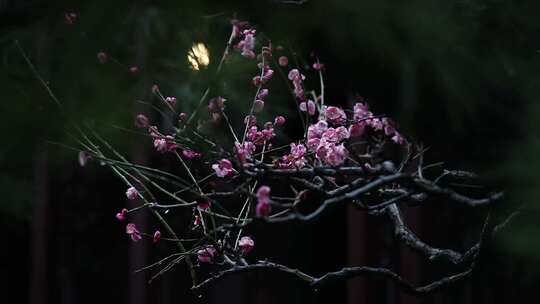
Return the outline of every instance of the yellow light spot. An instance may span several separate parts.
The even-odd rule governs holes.
[[[190,67],[194,70],[199,70],[204,67],[208,66],[210,60],[209,56],[209,52],[205,45],[204,44],[199,42],[200,43],[194,43],[190,51],[188,52],[187,57]]]

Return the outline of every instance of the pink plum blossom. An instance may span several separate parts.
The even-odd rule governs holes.
[[[193,159],[201,157],[201,153],[196,152],[192,150],[186,149],[187,150],[183,150],[182,153],[183,156],[189,159]]]
[[[341,145],[336,145],[330,146],[329,150],[323,159],[328,165],[333,166],[339,166],[343,164],[348,156],[348,152],[342,143]]]
[[[301,100],[304,100],[304,91],[303,87],[302,82],[305,78],[305,76],[301,74],[298,70],[299,69],[293,69],[289,71],[288,75],[288,79],[292,81],[294,86],[294,92],[296,97]]]
[[[291,69],[288,74],[288,79],[292,81],[301,81],[305,80],[305,76],[300,73],[298,69]]]
[[[270,124],[270,125],[259,131],[257,126],[253,126],[249,128],[247,133],[246,134],[246,138],[254,144],[259,146],[264,144],[267,141],[271,140],[275,135],[275,133],[272,124]]]
[[[141,234],[134,223],[128,223],[126,226],[126,232],[131,238],[134,242],[141,240],[142,238]]]
[[[290,154],[283,156],[278,163],[279,168],[301,168],[305,166],[307,162],[304,156],[306,152],[306,148],[304,145],[300,144],[291,143],[290,148]]]
[[[326,141],[336,143],[348,138],[350,137],[349,131],[344,127],[342,126],[335,129],[333,128],[329,128],[322,134],[321,139],[326,140]]]
[[[342,125],[346,123],[347,118],[345,113],[341,108],[333,106],[328,106],[325,110],[325,116],[327,121],[336,125]]]
[[[241,163],[246,163],[248,159],[250,159],[253,152],[255,152],[256,148],[254,144],[253,143],[249,141],[245,141],[243,145],[237,142],[235,143],[234,150],[237,155],[237,156]]]
[[[129,200],[133,200],[137,198],[139,195],[139,194],[138,190],[134,187],[129,187],[126,192],[126,195]]]
[[[322,120],[319,120],[316,124],[310,125],[308,128],[307,139],[320,138],[321,138],[324,132],[328,129],[328,125],[326,121]]]
[[[160,241],[161,237],[161,232],[158,230],[156,230],[153,235],[153,243],[156,243]]]
[[[249,253],[254,247],[254,241],[248,236],[243,236],[238,242],[238,246],[240,249],[242,253],[242,255],[245,255]]]
[[[321,120],[315,124],[308,127],[307,140],[306,144],[309,150],[315,153],[316,158],[322,161],[324,164],[332,166],[338,166],[344,163],[348,156],[348,152],[344,145],[339,143],[350,137],[350,133],[345,127],[341,126],[337,128],[328,128],[327,121]]]
[[[159,138],[154,140],[154,146],[158,152],[165,152],[167,149],[167,143],[165,139],[163,138]]]
[[[262,100],[266,97],[268,96],[269,92],[269,90],[265,88],[263,89],[261,89],[257,96],[257,98]]]
[[[178,147],[176,143],[174,141],[174,137],[168,135],[168,136],[157,138],[154,141],[154,146],[158,152],[164,153],[167,152],[173,151]]]
[[[299,106],[300,110],[304,112],[306,112],[307,111],[309,115],[314,115],[316,111],[316,107],[315,103],[311,100],[306,101],[308,102],[301,102]]]
[[[197,258],[199,262],[204,263],[210,263],[215,256],[217,252],[215,248],[211,245],[209,245],[197,251]]]
[[[243,38],[236,46],[236,48],[241,49],[241,55],[247,58],[254,59],[256,56],[253,50],[254,50],[255,46],[255,38],[254,36],[256,32],[254,29],[250,29],[242,31]]]
[[[263,202],[264,203],[269,203],[270,201],[270,196],[271,188],[268,186],[264,185],[259,187],[256,193],[256,197],[259,203]]]
[[[306,152],[306,149],[304,145],[300,144],[291,143],[290,147],[291,149],[290,154],[296,159],[303,158]]]
[[[212,167],[218,177],[225,177],[231,174],[233,174],[234,170],[232,167],[232,163],[227,159],[222,159],[217,163],[212,165]]]
[[[367,104],[361,103],[356,103],[353,108],[353,118],[354,120],[358,120],[365,119],[365,118],[373,116],[371,112],[369,111],[369,107]]]
[[[266,70],[265,68],[262,79],[263,83],[267,82],[268,81],[271,79],[274,73],[274,71],[272,69],[268,68]]]

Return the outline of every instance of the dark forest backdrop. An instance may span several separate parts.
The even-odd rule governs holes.
[[[448,168],[464,168],[479,173],[487,183],[503,186],[507,192],[503,210],[527,203],[527,211],[497,238],[496,245],[470,281],[421,300],[406,296],[385,281],[357,280],[315,292],[275,273],[232,278],[210,292],[206,300],[212,303],[481,303],[536,302],[539,277],[540,246],[537,197],[540,193],[540,143],[538,119],[540,115],[540,3],[536,1],[471,0],[451,1],[330,1],[310,0],[300,5],[275,1],[123,1],[80,1],[0,0],[0,128],[3,140],[0,149],[0,227],[3,237],[0,253],[0,303],[189,303],[196,300],[190,295],[188,273],[182,264],[148,286],[148,274],[132,272],[166,253],[165,248],[143,242],[131,243],[113,215],[126,203],[122,184],[105,168],[94,165],[81,169],[77,164],[76,153],[49,142],[73,144],[70,127],[23,58],[23,48],[65,107],[68,117],[90,124],[133,160],[151,164],[168,164],[149,149],[151,144],[115,126],[131,128],[134,113],[152,111],[136,100],[152,101],[150,87],[155,83],[178,96],[191,108],[204,91],[228,37],[230,18],[235,15],[254,24],[265,36],[307,60],[314,51],[326,65],[327,101],[343,106],[357,93],[367,98],[375,110],[395,117],[404,132],[429,147],[426,162],[445,161]],[[370,218],[352,209],[336,209],[314,223],[257,227],[257,247],[251,258],[268,257],[317,275],[347,265],[389,265],[416,284],[441,276],[446,266],[428,263],[394,243],[385,222]],[[404,212],[411,227],[423,238],[438,246],[462,250],[478,236],[482,213],[444,204],[430,204],[428,209],[409,208]],[[210,50],[210,67],[199,71],[190,70],[186,55],[194,42],[204,42]],[[224,77],[232,81],[229,95],[241,99],[248,84],[242,83],[243,63],[233,58],[227,65]],[[95,54],[104,50],[119,61],[100,65]],[[76,11],[78,18],[73,26],[65,23],[64,13]],[[276,106],[287,114],[286,104],[276,99]],[[141,69],[135,75],[128,71],[133,64]],[[237,119],[243,117],[241,105],[237,105]]]

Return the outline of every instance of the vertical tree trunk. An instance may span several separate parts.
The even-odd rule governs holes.
[[[32,225],[31,277],[30,296],[30,304],[43,304],[47,303],[47,291],[48,287],[47,283],[48,269],[48,177],[47,152],[45,148],[40,146],[36,152],[35,161],[35,195]]]
[[[49,215],[48,166],[48,156],[46,147],[46,143],[42,142],[36,146],[34,163],[35,193],[32,227],[31,266],[30,301],[31,304],[43,304],[47,303],[48,295],[48,246],[49,241],[48,236],[49,224],[48,219]],[[36,30],[36,34],[39,38],[36,41],[36,63],[46,67],[43,71],[46,75],[50,67],[48,59],[49,37],[49,27],[44,27]]]

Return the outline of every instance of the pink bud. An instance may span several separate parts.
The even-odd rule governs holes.
[[[264,198],[268,198],[271,191],[271,188],[268,186],[264,185],[259,187],[256,193],[256,197],[259,199]]]
[[[268,69],[264,72],[262,80],[264,84],[264,82],[266,82],[271,79],[274,73],[275,72],[271,69]]]
[[[159,93],[159,86],[156,84],[155,83],[152,87],[152,93],[157,94]]]
[[[358,137],[363,135],[365,130],[365,128],[363,124],[359,123],[355,124],[351,124],[349,128],[350,137]]]
[[[251,127],[252,126],[254,126],[257,122],[257,120],[255,116],[253,115],[249,115],[244,118],[244,124],[246,124]]]
[[[86,164],[89,157],[84,151],[80,151],[78,155],[78,160],[81,167],[84,167]]]
[[[278,126],[282,126],[285,122],[285,118],[282,116],[277,116],[274,121],[274,124]]]
[[[254,105],[254,109],[253,107],[254,112],[256,112],[257,113],[262,111],[264,107],[264,101],[257,99],[259,100],[255,100]]]
[[[148,118],[144,115],[142,114],[138,114],[136,117],[135,122],[135,126],[139,128],[144,128],[148,127],[149,123],[149,122]]]
[[[258,202],[256,206],[256,215],[260,217],[266,217],[270,214],[271,210],[271,206],[269,203],[265,202]]]
[[[322,70],[324,67],[324,65],[318,62],[314,63],[312,67],[314,67],[312,68],[319,71]]]
[[[308,102],[301,102],[299,106],[299,109],[304,112],[306,112],[307,111],[309,115],[314,115],[316,110],[316,106],[314,102],[311,100],[306,101]]]
[[[391,138],[393,142],[395,142],[397,144],[401,145],[405,143],[405,139],[397,132],[395,132],[394,136]]]
[[[197,257],[199,262],[204,263],[210,263],[217,252],[215,248],[212,246],[210,245],[206,247],[197,251]]]
[[[167,148],[167,143],[165,139],[161,138],[158,138],[154,140],[154,146],[158,152],[166,152]]]
[[[269,94],[269,90],[267,89],[261,89],[257,96],[257,99],[261,99],[262,100]]]
[[[184,121],[186,121],[187,117],[187,114],[183,112],[179,113],[179,120]]]
[[[206,200],[205,201],[199,202],[198,205],[197,205],[200,210],[206,210],[210,208],[211,206],[211,202]]]
[[[216,97],[215,97],[209,100],[208,105],[208,111],[211,113],[219,113],[225,109],[225,102],[228,101],[224,98],[220,96]]]
[[[255,76],[254,78],[253,76],[252,82],[254,86],[258,86],[262,85],[263,81],[262,82],[261,76]]]
[[[77,18],[78,17],[76,13],[72,12],[66,12],[64,15],[65,20],[66,24],[72,25],[73,24],[76,22]]]
[[[132,187],[131,187],[127,189],[126,194],[126,195],[129,200],[133,200],[137,198],[139,194],[136,188]]]
[[[103,64],[107,62],[108,58],[107,54],[104,52],[102,51],[97,54],[97,58],[100,63]]]
[[[244,236],[239,240],[238,245],[243,255],[245,255],[249,253],[254,247],[254,241],[248,236]]]
[[[201,155],[200,153],[190,150],[183,150],[182,152],[183,156],[189,159],[199,158]]]
[[[176,97],[175,97],[169,96],[171,97],[168,97],[165,99],[166,101],[167,102],[172,106],[174,107],[176,104]]]
[[[201,219],[199,215],[195,215],[194,224],[195,227],[198,227],[201,223]]]
[[[279,65],[284,67],[288,65],[288,58],[285,56],[281,56],[281,58],[280,56],[278,60],[279,64]]]
[[[161,232],[159,230],[155,231],[155,232],[153,236],[153,242],[156,243],[160,241],[161,236]]]
[[[127,218],[126,217],[128,210],[125,208],[124,207],[121,211],[116,214],[116,217],[119,221],[123,221]]]
[[[256,214],[257,216],[261,216],[263,217],[268,216],[271,210],[270,199],[270,195],[271,189],[269,186],[263,185],[257,190],[256,195],[258,202],[256,206]]]
[[[133,241],[138,241],[142,239],[142,237],[135,224],[131,223],[128,223],[126,226],[126,233],[130,236]]]
[[[134,74],[138,72],[139,70],[140,69],[136,66],[131,66],[129,69],[130,72]]]

